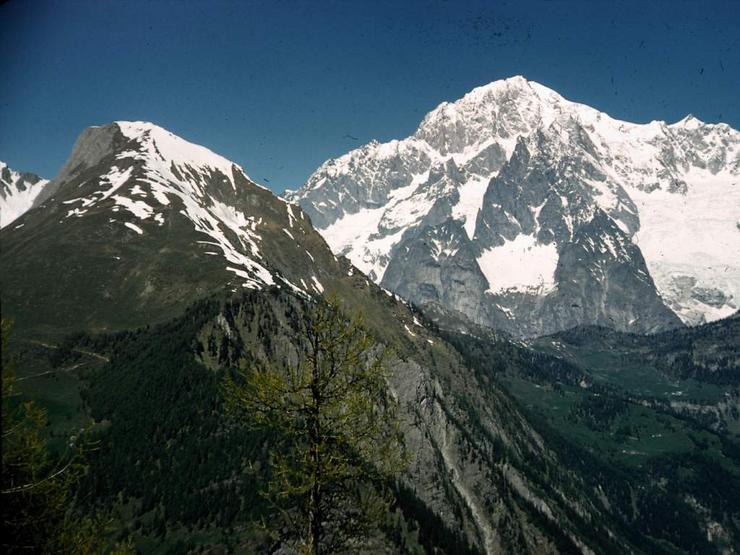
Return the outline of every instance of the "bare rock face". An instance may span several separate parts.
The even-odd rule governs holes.
[[[36,198],[33,207],[39,206],[54,195],[65,182],[69,181],[87,169],[96,165],[107,156],[114,152],[126,142],[126,138],[120,131],[116,124],[97,127],[91,127],[84,130],[75,143],[71,156],[60,171],[59,175],[48,184],[43,193]]]
[[[321,166],[300,190],[287,196],[302,206],[335,253],[342,253],[376,282],[419,305],[434,305],[480,325],[497,327],[519,336],[539,335],[582,324],[598,324],[641,333],[716,320],[736,311],[740,297],[740,235],[737,231],[737,207],[740,201],[740,133],[724,124],[706,124],[690,116],[670,126],[660,121],[642,125],[618,121],[594,109],[568,101],[546,87],[517,77],[481,86],[454,103],[444,103],[428,114],[412,137],[384,144],[373,142]]]

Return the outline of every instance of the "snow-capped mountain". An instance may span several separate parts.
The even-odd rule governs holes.
[[[56,316],[59,325],[80,315],[93,321],[118,322],[111,313],[125,303],[124,314],[136,321],[149,321],[154,313],[162,319],[198,297],[224,287],[258,289],[274,285],[309,295],[322,293],[324,276],[336,259],[300,209],[252,182],[241,167],[201,146],[194,145],[149,122],[118,122],[85,130],[76,143],[69,161],[36,200],[35,207],[16,220],[16,224],[3,230],[2,272],[5,308],[43,321],[43,310],[28,310],[46,303],[70,308]]]
[[[287,195],[306,210],[335,253],[342,253],[379,283],[418,304],[437,304],[470,320],[525,335],[545,333],[581,324],[602,324],[642,332],[713,320],[736,312],[740,296],[740,133],[724,124],[706,124],[690,116],[674,124],[655,122],[643,125],[619,121],[585,105],[570,102],[548,88],[519,76],[479,87],[454,103],[444,103],[428,114],[412,137],[383,144],[373,142],[323,164],[299,191]]]
[[[390,393],[399,401],[400,429],[412,461],[400,478],[412,496],[415,517],[438,529],[456,531],[441,538],[439,551],[470,552],[557,552],[556,545],[574,546],[569,551],[629,551],[632,539],[621,531],[621,505],[612,510],[607,495],[587,476],[578,475],[532,424],[500,386],[467,362],[463,350],[428,328],[408,305],[380,290],[345,259],[336,258],[300,208],[285,202],[251,182],[240,166],[149,123],[119,122],[83,131],[67,164],[27,212],[0,233],[0,289],[3,293],[3,316],[16,320],[15,336],[29,345],[46,347],[25,358],[41,367],[26,369],[29,376],[45,375],[47,347],[79,330],[88,333],[126,329],[126,333],[108,335],[114,364],[96,369],[110,374],[90,388],[86,399],[107,398],[103,404],[90,407],[98,418],[131,431],[131,421],[121,407],[158,411],[164,401],[193,425],[191,436],[216,432],[222,445],[225,431],[202,412],[212,412],[222,372],[268,364],[294,364],[308,319],[307,295],[332,290],[351,313],[362,311],[372,336],[394,348],[388,359]],[[520,355],[510,370],[531,369],[534,354],[503,340],[494,347],[496,356]],[[245,451],[224,453],[223,476],[207,484],[229,482],[243,465]],[[157,445],[172,445],[167,437],[182,438],[179,428],[174,436],[159,435],[132,455],[132,459],[157,461]],[[434,254],[441,260],[455,257],[452,235],[465,236],[463,225],[453,219],[449,236]],[[117,441],[124,448],[96,462],[97,478],[110,479],[110,463],[130,442]],[[179,374],[151,353],[159,349],[186,365]],[[157,484],[161,476],[148,474],[143,487]],[[495,334],[485,334],[486,342],[498,341]],[[228,292],[245,288],[252,290],[241,295]]]
[[[5,227],[31,208],[36,198],[49,181],[31,173],[14,171],[5,163],[0,160],[0,228]]]

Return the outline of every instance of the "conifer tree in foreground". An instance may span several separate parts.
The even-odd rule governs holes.
[[[404,458],[397,416],[397,404],[388,391],[384,349],[374,342],[358,317],[347,319],[336,300],[320,301],[310,309],[299,350],[299,363],[282,368],[271,366],[250,369],[239,382],[227,378],[225,385],[227,404],[231,413],[271,433],[270,466],[264,471],[266,485],[263,494],[282,515],[292,534],[288,539],[284,530],[277,533],[281,541],[288,541],[301,551],[315,555],[334,551],[342,547],[355,550],[361,547],[366,536],[380,524],[387,511],[387,502],[378,491],[384,482],[402,468]]]

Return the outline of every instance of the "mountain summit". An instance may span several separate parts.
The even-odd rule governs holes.
[[[644,125],[618,121],[590,107],[567,100],[550,89],[519,76],[478,87],[454,103],[444,102],[426,116],[412,137],[383,144],[373,142],[323,164],[290,199],[301,205],[335,252],[344,254],[377,282],[420,305],[435,306],[477,324],[492,326],[525,336],[547,333],[581,324],[599,324],[642,333],[714,320],[736,312],[740,295],[740,235],[737,230],[740,195],[740,133],[724,124],[706,124],[691,116],[671,125],[656,121]]]
[[[2,254],[4,309],[26,327],[49,326],[62,331],[78,327],[113,329],[157,321],[176,315],[193,300],[220,289],[284,287],[309,296],[323,291],[322,276],[338,262],[298,207],[285,202],[251,180],[239,166],[201,146],[195,145],[153,124],[142,122],[118,122],[82,132],[66,165],[34,201],[34,208],[19,218],[16,225],[4,229]]]

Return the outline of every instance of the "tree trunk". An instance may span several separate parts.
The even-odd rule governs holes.
[[[321,436],[320,419],[321,405],[322,401],[320,387],[320,366],[318,354],[318,337],[315,338],[311,390],[312,394],[313,410],[309,431],[313,478],[309,501],[309,531],[310,553],[314,555],[320,555],[320,545],[322,532],[321,495],[321,483],[322,479],[320,453]]]
[[[311,493],[311,500],[312,508],[310,516],[310,551],[312,555],[320,555],[321,527],[320,493],[320,491],[318,484],[314,484]]]

